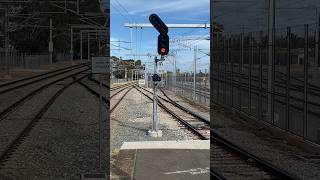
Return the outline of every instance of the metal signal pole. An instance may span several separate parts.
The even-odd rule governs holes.
[[[153,92],[153,114],[152,129],[154,131],[158,131],[158,125],[157,110],[157,96],[156,92],[157,88],[156,89],[157,83],[158,82],[154,81]],[[154,70],[154,74],[157,74],[157,57],[155,57]]]
[[[152,129],[148,131],[148,134],[152,137],[161,137],[162,135],[162,131],[158,129],[160,128],[158,127],[159,123],[157,115],[157,90],[158,80],[153,79],[153,108],[152,125]],[[162,59],[157,59],[157,57],[155,57],[154,66],[154,78],[156,74],[157,76],[157,65],[158,61],[162,61],[164,59],[162,55],[161,58]]]

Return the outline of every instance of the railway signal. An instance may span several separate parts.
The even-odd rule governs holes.
[[[158,54],[162,56],[165,55],[167,55],[169,51],[169,36],[167,35],[168,31],[168,28],[165,23],[161,20],[159,16],[155,14],[151,14],[149,17],[149,20],[150,22],[158,31],[160,33],[158,37]]]
[[[160,34],[158,37],[158,54],[163,55],[167,55],[169,51],[169,36],[166,34]]]
[[[160,18],[157,14],[152,14],[149,16],[149,20],[152,25],[158,30],[160,34],[167,34],[168,32],[168,27],[166,25]]]
[[[152,76],[152,80],[155,82],[160,82],[161,81],[161,77],[157,74],[155,74]]]
[[[152,77],[153,83],[154,85],[153,90],[154,88],[153,95],[153,113],[152,124],[152,128],[148,133],[150,136],[155,137],[161,137],[162,135],[162,131],[158,129],[157,107],[157,96],[156,92],[157,88],[156,89],[158,82],[162,81],[161,80],[161,78],[157,73],[157,64],[160,60],[160,62],[164,60],[164,55],[167,55],[169,51],[169,36],[167,35],[168,31],[168,28],[165,23],[161,20],[159,16],[155,14],[152,14],[149,16],[149,20],[151,23],[158,31],[160,33],[158,37],[158,54],[162,56],[158,60],[156,56],[155,58],[154,69],[154,74]]]

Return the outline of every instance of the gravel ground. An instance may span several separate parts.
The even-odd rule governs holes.
[[[229,112],[225,112],[221,110],[217,109],[212,109],[213,116],[211,116],[211,122],[214,124],[210,126],[213,127],[222,135],[231,141],[250,152],[258,156],[271,162],[275,165],[282,168],[287,171],[305,180],[320,180],[320,160],[319,156],[314,156],[314,159],[306,158],[312,156],[312,155],[279,138],[273,136],[267,131],[248,122],[243,119],[241,119],[235,115],[233,115]]]
[[[66,81],[55,84],[41,92],[42,93],[37,94],[15,110],[10,113],[6,118],[0,121],[0,153],[4,151],[4,149],[13,139],[17,134],[19,132],[26,126],[45,104],[49,99],[48,98],[48,97],[52,97],[61,87],[62,89],[62,85],[71,81],[70,79],[66,80]]]
[[[180,124],[172,117],[165,112],[160,108],[158,108],[158,114],[160,125],[163,135],[161,138],[152,138],[147,135],[147,131],[151,128],[152,106],[152,102],[135,89],[132,89],[118,106],[115,111],[111,113],[111,128],[110,132],[111,142],[111,153],[115,150],[120,148],[123,142],[142,141],[167,140],[185,140],[198,139],[186,129],[181,129]],[[116,102],[112,99],[111,104]]]
[[[20,146],[16,152],[12,156],[6,166],[0,174],[4,174],[12,179],[30,179],[37,180],[50,179],[54,180],[59,179],[78,179],[81,173],[99,173],[98,140],[99,136],[98,119],[98,99],[94,96],[90,94],[80,85],[74,84],[65,91],[54,103]],[[103,159],[103,171],[105,174],[108,160]],[[105,138],[108,127],[106,121],[104,121],[104,136]],[[105,145],[102,153],[108,154],[109,150]],[[106,117],[106,111],[103,111],[103,117]],[[109,140],[104,139],[104,143]]]

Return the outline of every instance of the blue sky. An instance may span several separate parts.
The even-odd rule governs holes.
[[[199,0],[195,1],[187,0],[134,0],[110,0],[110,14],[111,22],[110,27],[111,55],[117,56],[126,59],[133,58],[130,54],[129,47],[130,49],[130,32],[129,28],[124,27],[124,23],[149,23],[148,17],[152,13],[157,13],[165,23],[176,23],[180,24],[197,23],[210,23],[210,0]],[[209,37],[210,29],[178,29],[169,29],[169,34],[170,38],[180,39],[180,42],[190,47],[196,46],[203,51],[197,53],[198,60],[197,67],[198,71],[201,70],[209,69],[209,56],[204,53],[209,53],[210,40],[202,40]],[[146,53],[156,54],[157,48],[157,40],[158,32],[153,28],[145,28],[141,29],[133,29],[132,44],[133,52],[139,54],[148,54]],[[170,52],[176,49],[185,49],[183,50],[177,51],[177,68],[178,68],[184,71],[192,71],[194,55],[194,51],[189,49],[184,48],[180,45],[171,41],[170,44]],[[165,62],[163,66],[164,69],[172,70],[172,65],[169,57]],[[143,56],[135,58],[140,59],[144,62],[151,61],[149,57]],[[119,45],[118,40],[125,41],[120,43],[121,49],[118,48]]]

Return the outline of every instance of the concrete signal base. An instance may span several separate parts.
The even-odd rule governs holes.
[[[149,130],[148,133],[149,136],[154,137],[162,137],[162,131],[160,130],[154,131],[156,130]]]

